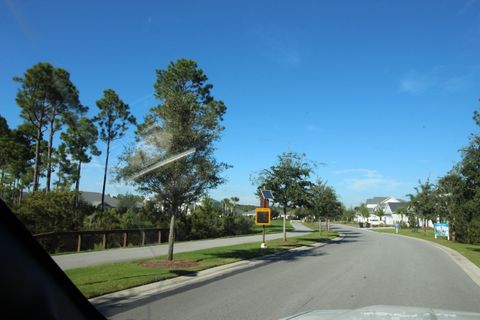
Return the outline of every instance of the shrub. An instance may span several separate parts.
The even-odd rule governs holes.
[[[21,205],[15,211],[19,218],[24,224],[33,234],[46,232],[59,231],[72,231],[82,229],[83,217],[94,209],[92,207],[81,202],[76,205],[75,202],[77,196],[76,192],[67,191],[45,192],[38,191],[31,194],[22,201]]]
[[[471,244],[479,244],[480,242],[480,218],[475,218],[468,224],[467,231],[467,242]]]

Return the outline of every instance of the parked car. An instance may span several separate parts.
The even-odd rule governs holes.
[[[380,226],[384,224],[383,221],[382,221],[376,217],[372,217],[368,218],[368,223],[371,227],[375,227]]]

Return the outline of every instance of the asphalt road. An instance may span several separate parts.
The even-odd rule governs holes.
[[[157,256],[168,254],[168,244],[161,245],[132,248],[122,248],[91,252],[86,252],[53,256],[54,261],[64,270],[82,267],[92,266],[101,264],[139,259],[150,258]],[[174,249],[175,253],[194,251],[198,250],[231,245],[261,241],[261,235],[253,235],[249,236],[245,236],[204,240],[180,242],[175,244]],[[296,231],[287,233],[287,236],[297,236],[301,233],[310,232],[311,230],[307,228],[302,224],[294,221],[290,222]],[[266,234],[267,241],[284,237],[281,232],[276,234]]]
[[[292,254],[259,267],[245,270],[201,283],[161,294],[125,305],[112,307],[101,311],[114,319],[276,319],[303,311],[318,309],[350,309],[379,304],[423,307],[480,312],[480,288],[441,250],[426,243],[411,239],[346,227],[334,226],[347,235],[343,241],[300,253]]]

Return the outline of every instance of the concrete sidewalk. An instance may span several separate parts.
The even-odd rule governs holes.
[[[64,270],[76,268],[130,260],[151,258],[157,256],[166,255],[168,251],[168,244],[163,244],[154,246],[130,248],[122,248],[91,252],[86,252],[71,254],[52,256],[55,262]],[[211,248],[261,241],[261,234],[254,235],[235,237],[182,242],[175,244],[174,251],[176,253],[193,251]],[[312,231],[297,221],[290,221],[295,230],[287,233],[288,237],[300,236],[298,235]],[[276,234],[266,234],[266,241],[284,237],[281,232]]]

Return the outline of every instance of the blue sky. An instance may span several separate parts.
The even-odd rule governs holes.
[[[134,115],[141,120],[150,107],[158,103],[152,96],[156,70],[179,58],[195,59],[214,85],[214,96],[226,102],[225,131],[216,153],[218,159],[234,166],[224,173],[228,182],[210,193],[216,199],[238,195],[243,203],[257,204],[249,176],[273,164],[280,153],[289,150],[306,153],[309,159],[326,164],[317,169],[315,176],[328,181],[347,205],[354,205],[368,197],[381,195],[403,197],[412,191],[418,180],[435,179],[444,174],[460,159],[459,149],[468,143],[468,134],[478,131],[471,118],[472,112],[480,107],[480,1],[194,1],[34,1],[0,0],[0,112],[12,127],[20,124],[19,109],[14,102],[18,85],[11,80],[37,62],[46,61],[68,70],[92,116],[97,113],[95,102],[106,88],[112,88],[129,104]],[[84,167],[81,185],[82,190],[100,191],[104,155]],[[112,151],[113,160],[132,140],[133,135],[130,131],[123,139],[115,142]],[[107,186],[107,192],[113,194],[127,192],[127,187],[112,183]]]

